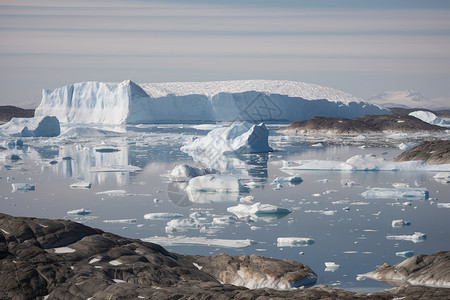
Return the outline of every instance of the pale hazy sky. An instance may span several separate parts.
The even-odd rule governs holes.
[[[314,83],[338,89],[362,98],[366,98],[388,90],[413,89],[430,98],[450,97],[450,1],[414,0],[379,1],[351,0],[276,0],[186,1],[178,0],[152,1],[74,0],[68,1],[0,0],[0,105],[12,104],[19,106],[40,102],[42,88],[51,89],[79,81],[121,81],[130,79],[136,82],[197,81],[252,79],[282,79]]]

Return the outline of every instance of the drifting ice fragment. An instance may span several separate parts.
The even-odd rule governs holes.
[[[182,218],[183,216],[182,214],[174,213],[163,212],[161,213],[149,213],[144,215],[144,219],[150,220],[167,219],[173,219]]]
[[[142,241],[156,243],[162,246],[168,246],[191,245],[200,245],[214,247],[237,248],[243,248],[257,243],[254,241],[249,239],[243,240],[217,239],[209,239],[202,237],[189,237],[181,236],[161,237],[152,237],[141,239]]]
[[[117,219],[115,220],[103,220],[104,223],[128,223],[126,224],[131,223],[136,223],[137,221],[137,219]]]
[[[422,242],[426,239],[426,235],[424,233],[418,232],[416,232],[412,235],[391,235],[386,236],[386,239],[397,240],[407,240],[411,241],[415,243]]]
[[[20,191],[23,192],[29,191],[33,191],[35,190],[35,186],[34,185],[30,185],[26,183],[13,183],[12,186],[13,189],[12,192]]]
[[[183,165],[177,165],[172,171],[169,176],[170,180],[180,182],[188,181],[192,178],[209,174],[217,173],[216,172],[215,170],[193,167],[185,164]]]
[[[281,238],[281,237],[277,239],[277,247],[299,247],[308,246],[314,244],[314,240],[310,238],[291,237],[287,237]]]
[[[428,199],[429,195],[428,189],[422,188],[372,188],[360,194],[367,199],[386,199],[405,198],[415,200],[424,200]]]
[[[339,265],[334,262],[325,262],[325,265],[326,267],[324,271],[329,272],[333,272],[337,271],[340,267],[340,265]]]
[[[87,210],[83,208],[79,209],[73,210],[67,212],[67,214],[72,215],[86,215],[91,213],[92,212],[91,210]]]
[[[400,227],[409,226],[412,224],[409,222],[407,222],[403,220],[393,220],[392,223],[392,227],[398,227],[396,228]]]
[[[60,133],[60,125],[59,121],[56,117],[52,116],[40,116],[42,117],[24,118],[12,118],[9,123],[0,126],[0,131],[12,136],[33,137],[57,137]]]
[[[442,172],[441,173],[437,173],[437,174],[433,176],[433,179],[438,182],[441,183],[445,184],[450,183],[450,173],[446,172],[447,173]]]
[[[190,229],[198,229],[201,227],[201,223],[197,220],[195,219],[173,219],[167,223],[165,229],[166,233],[178,232],[182,232],[186,231]]]
[[[404,257],[408,258],[414,256],[414,252],[412,251],[404,251],[400,252],[396,252],[396,256]]]
[[[91,183],[83,181],[79,182],[78,182],[70,185],[70,188],[75,189],[90,189],[91,187]]]
[[[273,180],[272,184],[276,184],[283,183],[287,182],[293,184],[299,184],[304,181],[302,179],[297,173],[296,175],[289,177],[277,177],[277,178]]]
[[[201,192],[214,193],[218,192],[231,193],[235,193],[246,192],[249,190],[241,182],[238,178],[231,176],[205,175],[203,176],[199,176],[191,179],[187,188],[186,189],[187,192]]]
[[[439,203],[438,202],[437,207],[442,208],[450,208],[450,203]]]
[[[274,215],[276,215],[280,217],[285,216],[291,212],[290,210],[272,205],[268,204],[262,204],[258,202],[252,205],[240,204],[236,206],[231,207],[227,208],[227,211],[232,213],[236,215],[237,217],[242,218],[250,217],[250,219],[256,220],[260,217]]]

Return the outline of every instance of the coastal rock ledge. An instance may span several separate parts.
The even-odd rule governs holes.
[[[450,289],[410,286],[395,288],[370,294],[358,293],[321,286],[303,289],[293,289],[285,291],[266,288],[253,289],[229,284],[237,279],[236,275],[263,278],[273,277],[284,283],[294,284],[304,278],[314,279],[315,275],[308,267],[298,262],[274,260],[255,255],[249,256],[232,256],[224,254],[209,257],[182,255],[168,252],[161,246],[152,243],[122,237],[67,220],[55,220],[9,216],[0,213],[0,299],[248,299],[389,299],[401,297],[405,299],[450,299]]]

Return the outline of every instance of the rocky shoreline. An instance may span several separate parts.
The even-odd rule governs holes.
[[[242,279],[261,281],[274,278],[286,285],[297,286],[315,282],[315,273],[308,267],[298,262],[277,260],[254,255],[233,256],[222,254],[211,256],[195,256],[170,253],[157,244],[122,237],[67,220],[55,220],[9,216],[0,213],[0,299],[7,299],[256,299],[267,299],[271,298],[288,299],[300,298],[315,299],[391,299],[395,297],[406,297],[403,299],[431,298],[450,299],[450,289],[418,286],[404,286],[370,294],[358,293],[322,286],[285,290],[278,290],[267,288],[250,289],[232,284],[243,284]]]
[[[394,161],[405,161],[422,160],[430,164],[450,164],[450,140],[436,140],[432,141],[424,141],[417,146],[409,149],[400,154]]]

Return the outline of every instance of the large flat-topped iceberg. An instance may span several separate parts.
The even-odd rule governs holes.
[[[337,90],[317,85],[298,82],[261,80],[204,82],[166,83],[144,83],[139,85],[129,80],[119,83],[85,82],[68,85],[51,91],[44,90],[41,104],[36,110],[36,116],[55,115],[62,123],[81,124],[132,124],[162,122],[208,121],[233,121],[237,120],[256,121],[271,121],[275,120],[298,121],[305,120],[315,116],[353,118],[368,114],[390,114],[388,110],[367,103],[358,98]]]

